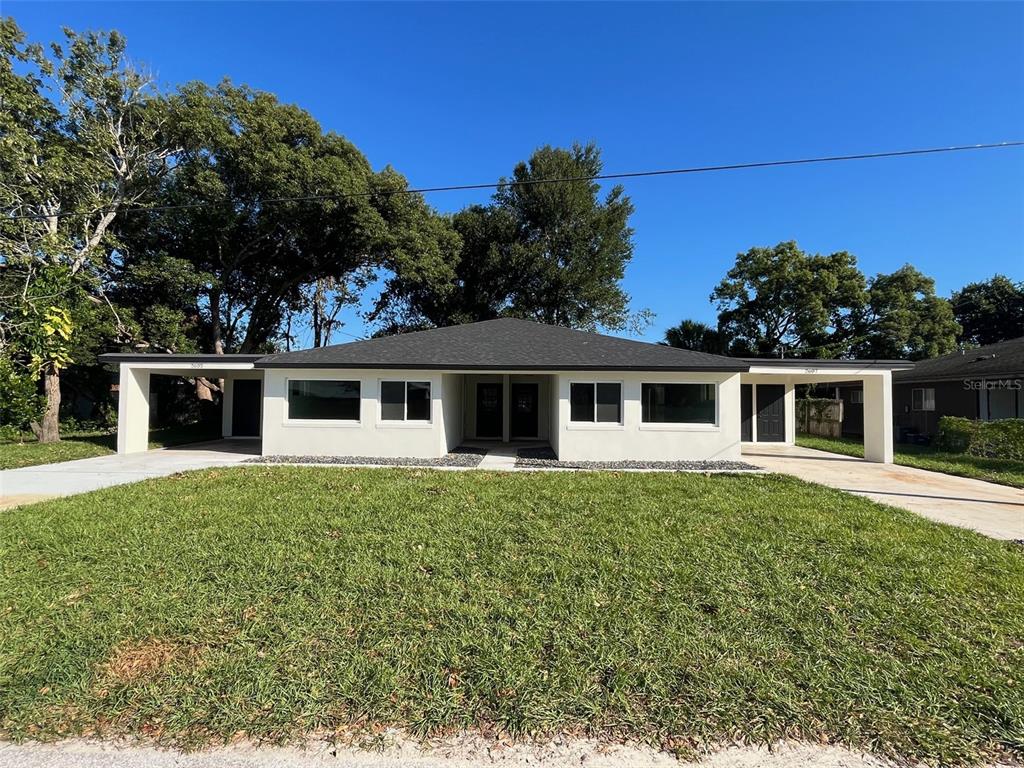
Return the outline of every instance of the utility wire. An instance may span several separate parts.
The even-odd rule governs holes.
[[[260,205],[297,202],[309,202],[407,194],[419,194],[440,192],[467,191],[564,183],[613,180],[788,166],[860,160],[901,157],[1024,146],[1024,140],[992,143],[816,157],[678,168],[584,176],[481,183],[343,193],[268,198],[251,201]],[[229,204],[231,201],[206,201],[192,203],[156,206],[123,207],[117,211],[123,214],[141,212],[161,212],[201,208]],[[92,210],[60,212],[52,215],[28,214],[8,216],[9,220],[36,220],[94,215],[116,209],[100,207]]]

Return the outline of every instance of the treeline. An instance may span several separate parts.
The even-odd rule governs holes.
[[[584,328],[624,329],[632,322],[621,280],[632,254],[631,203],[618,186],[603,195],[598,185],[585,180],[533,185],[542,179],[585,179],[601,173],[600,153],[594,145],[541,149],[513,168],[510,179],[523,184],[502,186],[487,205],[473,205],[452,216],[435,212],[392,166],[376,172],[358,148],[338,133],[326,132],[309,113],[268,93],[233,84],[187,83],[168,93],[126,56],[126,41],[118,33],[74,33],[48,49],[27,40],[12,18],[0,19],[0,209],[0,424],[29,422],[41,441],[57,440],[61,403],[69,394],[104,403],[110,377],[95,363],[98,353],[121,350],[172,352],[257,352],[289,347],[300,334],[325,345],[337,334],[341,308],[362,303],[369,285],[385,284],[365,318],[380,334],[510,315]],[[217,383],[198,379],[197,396],[213,399]]]
[[[1001,275],[965,286],[947,298],[936,296],[934,281],[907,263],[892,273],[865,278],[851,253],[808,254],[793,241],[766,248],[758,247],[738,255],[735,264],[709,296],[719,312],[716,326],[689,319],[666,331],[664,344],[711,353],[745,356],[810,358],[927,359],[965,347],[979,346],[1024,336],[1024,284]]]

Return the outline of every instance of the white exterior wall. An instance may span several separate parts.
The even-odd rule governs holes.
[[[448,377],[435,371],[336,369],[265,369],[264,385],[262,453],[268,455],[401,457],[436,458],[446,454],[449,440],[458,432],[446,433],[443,380]],[[360,420],[356,422],[310,420],[294,421],[287,419],[287,383],[289,379],[359,381],[361,397]],[[431,386],[431,422],[383,422],[380,417],[379,391],[381,380],[429,381]]]
[[[443,441],[446,451],[450,451],[463,442],[464,432],[462,403],[463,399],[463,376],[456,374],[442,374],[442,418],[441,422],[444,432]]]
[[[148,450],[149,423],[150,371],[144,368],[138,368],[125,364],[120,364],[119,370],[117,453],[122,454],[142,452]]]
[[[633,460],[656,461],[689,460],[740,460],[740,375],[736,373],[648,373],[607,371],[600,375],[586,372],[565,372],[557,375],[558,409],[558,428],[552,433],[551,444],[561,460],[592,461]],[[687,424],[646,424],[641,421],[641,387],[642,383],[678,383],[717,384],[717,423],[713,425]],[[570,422],[570,383],[591,382],[621,382],[623,400],[623,424],[583,424]]]

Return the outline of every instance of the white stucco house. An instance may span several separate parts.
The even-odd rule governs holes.
[[[223,436],[259,440],[262,455],[349,456],[439,458],[466,441],[536,441],[548,444],[562,461],[613,461],[738,460],[743,445],[761,442],[792,443],[795,438],[795,384],[852,381],[863,385],[866,459],[879,462],[892,462],[892,371],[911,367],[903,361],[780,360],[731,358],[514,319],[498,319],[300,351],[267,355],[108,354],[101,359],[120,368],[118,451],[125,454],[147,450],[150,382],[153,375],[201,376],[225,380]]]

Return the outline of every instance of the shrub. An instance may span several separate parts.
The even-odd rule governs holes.
[[[954,453],[965,453],[981,457],[992,457],[1016,460],[1024,460],[1024,419],[1009,419],[993,421],[979,421],[958,417],[945,416],[940,418],[936,446],[939,450]]]

